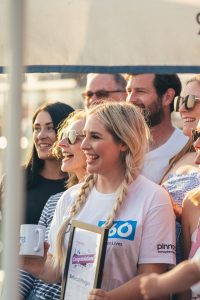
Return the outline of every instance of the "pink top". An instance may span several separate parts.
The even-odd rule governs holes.
[[[195,257],[194,256],[197,252],[197,251],[200,247],[200,217],[198,223],[197,227],[193,233],[191,237],[192,244],[191,247],[189,255],[189,258]],[[194,285],[191,287],[192,291],[192,300],[200,300],[199,292],[200,290],[199,281],[198,283]]]

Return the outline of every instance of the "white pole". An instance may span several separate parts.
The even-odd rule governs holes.
[[[7,122],[7,133],[8,143],[6,157],[6,182],[5,203],[4,226],[4,238],[3,265],[5,272],[5,278],[3,290],[3,299],[5,300],[18,299],[17,292],[17,280],[18,258],[19,234],[19,225],[21,221],[23,198],[22,181],[21,158],[20,138],[21,136],[21,124],[22,106],[21,101],[23,65],[23,33],[24,5],[23,0],[9,0],[9,28],[10,50],[10,62],[8,72],[9,72],[10,88],[8,99]]]

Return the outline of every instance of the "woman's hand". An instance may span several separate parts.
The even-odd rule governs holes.
[[[89,294],[88,299],[89,300],[111,300],[111,297],[109,296],[109,292],[107,292],[101,289],[92,289]]]
[[[43,273],[44,267],[47,258],[47,254],[49,247],[49,245],[46,241],[44,244],[44,257],[36,257],[38,256],[32,257],[24,256],[20,256],[20,268],[31,274],[35,277],[39,278],[41,273]]]

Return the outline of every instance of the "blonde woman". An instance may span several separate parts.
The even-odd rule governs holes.
[[[200,283],[196,286],[192,288],[193,292],[193,296],[189,289],[191,285],[199,281],[200,281],[200,188],[199,186],[187,193],[184,199],[183,204],[182,221],[184,245],[184,259],[193,258],[192,260],[186,260],[169,272],[159,276],[156,274],[152,274],[141,279],[140,288],[145,300],[146,299],[151,299],[173,293],[183,292],[185,293],[180,294],[178,299],[200,299]],[[197,130],[193,130],[193,139],[194,145],[197,155],[195,162],[199,167],[200,163],[200,120],[197,127]]]
[[[161,275],[155,274],[151,274],[141,278],[140,285],[141,291],[143,295],[144,299],[154,299],[159,297],[168,295],[172,293],[176,293],[185,291],[190,288],[196,292],[196,294],[193,298],[189,295],[182,295],[183,299],[196,299],[200,299],[197,293],[200,294],[200,230],[199,226],[200,212],[200,187],[188,192],[184,202],[185,204],[183,211],[185,210],[186,214],[188,215],[186,221],[188,223],[188,227],[190,238],[191,240],[191,236],[193,240],[192,247],[190,251],[191,256],[196,256],[190,260],[186,260],[178,265],[173,269],[166,273]],[[194,284],[198,282],[195,286]]]
[[[186,198],[183,203],[182,222],[183,231],[184,251],[184,257],[185,259],[193,257],[200,246],[200,188],[198,187],[197,189],[188,194]],[[197,157],[195,161],[198,166],[200,166],[199,156],[200,144],[200,120],[197,127],[197,130],[193,130],[193,136],[194,146],[197,153]],[[193,299],[199,299],[200,299],[200,290],[199,293],[198,298],[197,297],[197,295],[193,295]],[[190,292],[187,293],[190,294]],[[182,299],[184,299],[183,296]]]
[[[30,258],[25,265],[32,273],[49,282],[60,281],[65,258],[67,241],[69,237],[68,230],[72,219],[76,219],[100,226],[112,227],[109,234],[102,284],[102,290],[92,290],[88,299],[100,299],[98,293],[102,299],[142,299],[138,285],[141,274],[153,271],[159,273],[165,272],[170,264],[175,264],[175,219],[169,197],[166,191],[161,187],[139,174],[145,154],[148,149],[149,130],[140,111],[130,103],[114,103],[108,102],[97,106],[88,111],[85,127],[83,132],[85,136],[81,146],[86,156],[87,170],[89,174],[83,183],[76,185],[64,192],[58,203],[50,230],[49,239],[50,247],[47,254],[46,262],[41,265],[41,259],[36,268],[31,268]],[[123,235],[121,230],[123,226]]]

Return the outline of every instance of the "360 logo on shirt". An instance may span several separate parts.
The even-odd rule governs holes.
[[[121,239],[134,240],[135,234],[136,229],[137,221],[134,221],[128,220],[126,221],[115,221],[113,222],[113,226],[110,228],[108,238],[117,238]],[[105,223],[105,221],[99,221],[98,226],[102,227]]]

